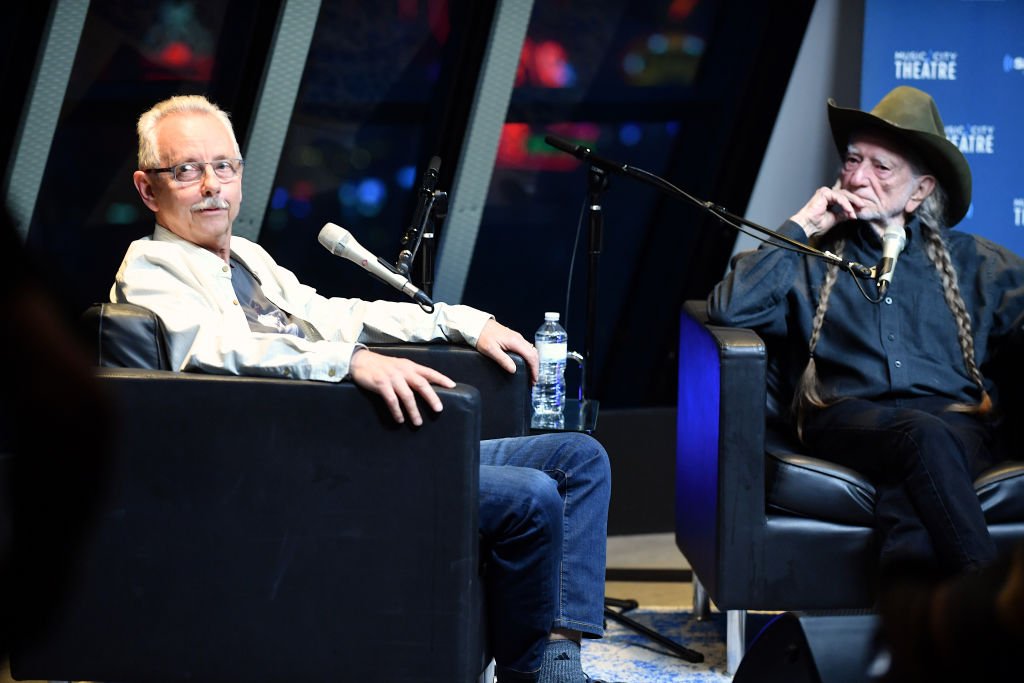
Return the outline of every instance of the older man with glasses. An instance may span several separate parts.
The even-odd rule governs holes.
[[[243,160],[228,115],[202,96],[177,96],[159,103],[138,119],[139,167],[132,177],[141,198],[157,219],[153,235],[132,243],[115,278],[110,300],[137,304],[155,312],[164,324],[171,363],[174,369],[338,382],[347,379],[383,397],[395,420],[422,424],[416,394],[435,412],[443,407],[432,385],[451,387],[455,382],[441,373],[408,360],[380,355],[364,347],[366,341],[446,341],[467,343],[513,373],[516,366],[507,353],[521,354],[536,379],[538,353],[522,335],[498,323],[488,314],[466,306],[437,303],[429,314],[413,303],[324,298],[276,263],[259,245],[231,233],[242,199]],[[487,563],[488,625],[499,681],[587,682],[580,663],[580,639],[603,636],[603,603],[607,517],[610,492],[610,468],[604,448],[588,435],[561,433],[481,442],[480,527]]]

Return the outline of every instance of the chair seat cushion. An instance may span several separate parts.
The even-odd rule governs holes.
[[[776,450],[768,452],[767,465],[767,503],[770,510],[781,513],[858,526],[872,526],[874,522],[874,506],[876,491],[870,482],[854,470],[829,462],[785,450]]]
[[[787,442],[782,440],[769,440],[767,463],[767,503],[769,510],[779,513],[845,524],[872,526],[876,493],[874,486],[862,475],[853,470],[834,463],[801,454]],[[974,483],[988,524],[1024,522],[1024,462],[1013,461],[1001,463],[981,474]]]
[[[987,522],[993,524],[1024,521],[1024,462],[1013,461],[1003,463],[983,473],[975,480],[975,489],[979,497]]]

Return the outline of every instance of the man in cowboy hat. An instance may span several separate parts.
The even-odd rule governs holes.
[[[827,103],[833,138],[843,162],[835,184],[817,189],[808,202],[779,229],[786,236],[841,255],[843,262],[880,263],[885,235],[906,243],[890,282],[881,287],[840,270],[838,265],[769,244],[737,258],[733,269],[709,296],[709,316],[715,323],[756,328],[779,353],[786,378],[794,390],[793,417],[809,454],[856,469],[872,480],[878,493],[875,512],[883,565],[894,560],[927,560],[946,570],[961,571],[990,563],[997,555],[972,484],[974,475],[994,462],[989,383],[979,370],[995,345],[1019,327],[1024,310],[1024,262],[1014,254],[978,236],[950,229],[966,215],[971,201],[971,172],[965,157],[946,138],[938,109],[929,94],[905,85],[890,91],[870,113]]]

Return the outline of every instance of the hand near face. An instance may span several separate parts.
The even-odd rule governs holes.
[[[520,333],[510,329],[492,319],[486,323],[478,338],[476,349],[484,355],[492,359],[508,372],[514,373],[516,369],[515,362],[509,357],[508,353],[515,353],[523,357],[531,373],[531,381],[536,382],[538,375],[538,357],[536,349]]]
[[[403,423],[406,415],[415,427],[424,423],[416,401],[417,394],[424,399],[430,408],[439,413],[443,407],[440,399],[433,389],[433,385],[449,388],[455,387],[455,382],[440,372],[406,359],[387,356],[365,349],[358,349],[352,356],[349,368],[349,376],[354,383],[383,397],[388,408],[396,422]]]
[[[844,221],[856,219],[858,210],[863,207],[864,201],[850,192],[840,189],[840,180],[831,187],[820,187],[800,211],[790,218],[802,227],[808,237],[825,233],[837,224]]]

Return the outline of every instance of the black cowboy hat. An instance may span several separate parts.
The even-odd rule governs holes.
[[[832,98],[828,100],[828,113],[834,141],[841,156],[845,155],[851,133],[862,131],[878,131],[918,157],[928,173],[935,176],[948,196],[946,223],[950,228],[962,219],[970,206],[972,190],[972,177],[968,162],[957,146],[946,138],[943,124],[933,98],[921,90],[908,86],[899,86],[891,91],[869,112],[839,107]]]

